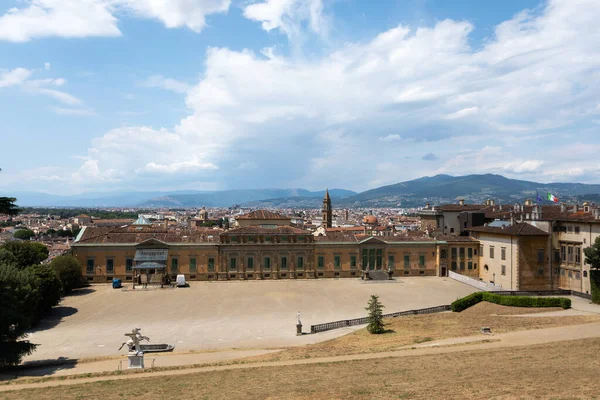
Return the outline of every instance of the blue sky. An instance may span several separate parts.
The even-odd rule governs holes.
[[[515,178],[542,181],[577,181],[599,183],[600,124],[600,2],[593,0],[506,1],[388,0],[383,1],[334,0],[3,0],[0,4],[0,115],[2,126],[0,189],[3,194],[33,190],[59,194],[122,190],[225,189],[283,187],[366,189],[432,174],[498,173]]]

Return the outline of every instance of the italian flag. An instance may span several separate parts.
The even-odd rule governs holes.
[[[557,203],[559,201],[558,197],[557,197],[550,193],[547,193],[547,200],[550,201]]]

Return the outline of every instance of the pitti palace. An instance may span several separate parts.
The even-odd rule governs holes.
[[[377,220],[372,216],[365,217],[363,226],[352,229],[332,227],[331,199],[327,193],[323,201],[323,225],[313,232],[294,226],[289,217],[265,210],[260,210],[236,217],[235,227],[225,230],[206,228],[200,226],[176,229],[153,225],[142,217],[132,224],[119,227],[84,227],[72,245],[72,253],[81,263],[89,281],[98,282],[119,278],[130,282],[140,270],[156,278],[157,283],[163,274],[183,274],[191,281],[339,278],[359,278],[364,270],[394,270],[394,277],[458,275],[507,290],[541,290],[562,288],[584,293],[590,293],[589,265],[585,264],[582,249],[590,245],[600,234],[600,208],[589,205],[536,205],[527,200],[524,204],[496,205],[492,199],[483,204],[466,204],[462,201],[437,207],[428,205],[420,211],[421,230],[400,232],[377,225]]]

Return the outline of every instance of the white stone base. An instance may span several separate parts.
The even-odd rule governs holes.
[[[142,352],[140,355],[128,355],[128,368],[131,369],[143,369],[144,367],[144,356]]]

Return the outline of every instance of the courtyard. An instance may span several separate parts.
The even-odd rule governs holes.
[[[448,278],[430,277],[398,278],[393,281],[369,282],[354,279],[204,282],[192,282],[189,288],[134,290],[127,286],[124,290],[113,289],[108,285],[95,285],[82,290],[81,294],[65,298],[48,319],[44,320],[28,337],[32,342],[40,345],[36,351],[23,361],[88,358],[124,355],[126,350],[116,351],[127,338],[122,335],[135,327],[142,328],[142,333],[150,338],[152,343],[168,343],[176,346],[175,351],[200,351],[237,348],[255,349],[284,347],[315,343],[348,333],[348,329],[341,329],[314,335],[295,336],[296,313],[300,310],[304,332],[309,332],[311,324],[361,317],[366,314],[365,307],[370,296],[375,293],[386,307],[385,313],[447,304],[477,290]]]

